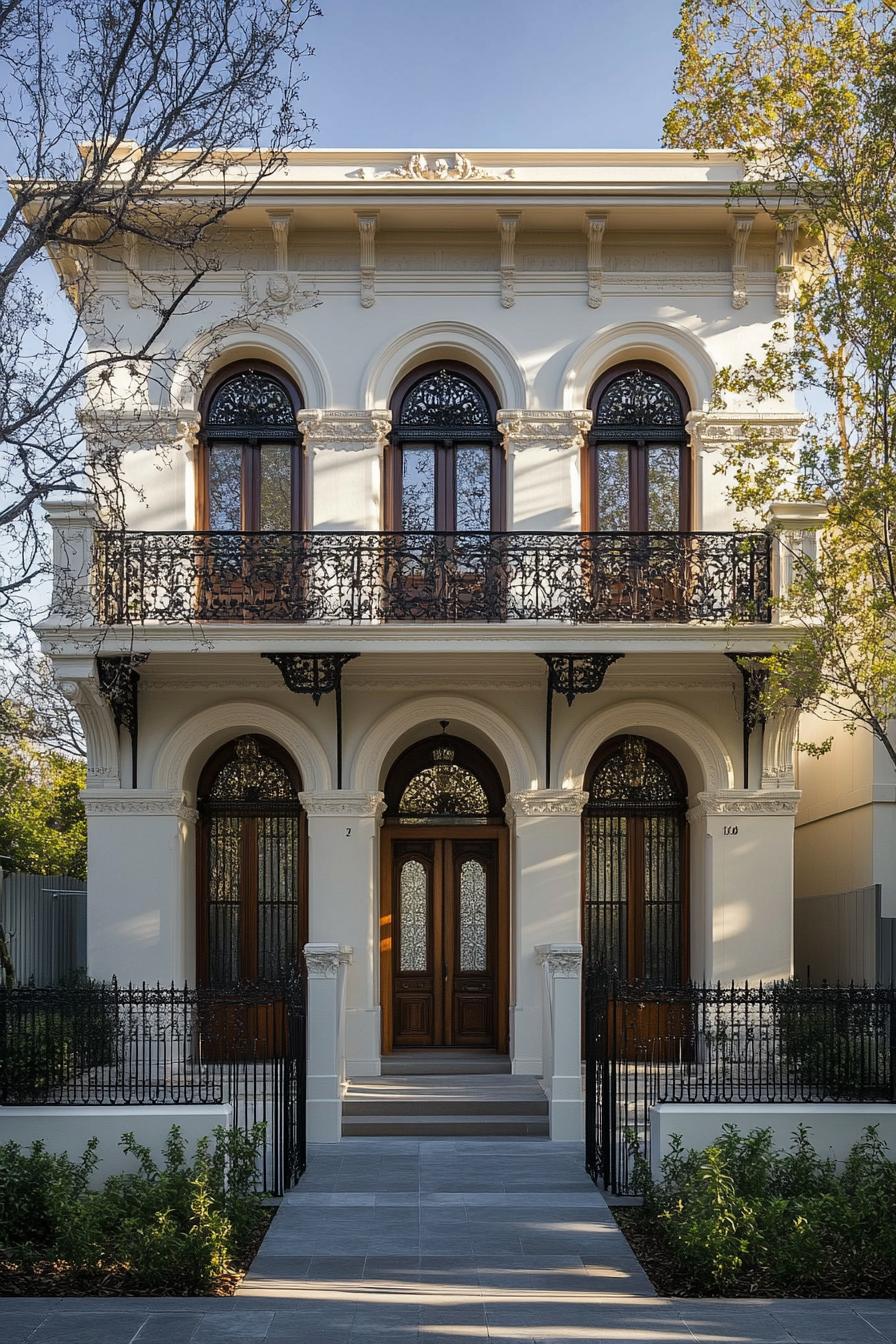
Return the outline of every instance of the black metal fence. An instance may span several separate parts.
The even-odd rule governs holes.
[[[305,1168],[306,1013],[303,981],[297,978],[277,984],[247,984],[228,990],[86,982],[72,987],[24,987],[0,991],[0,1105],[92,1106],[230,1104],[233,1126],[248,1133],[257,1122],[265,1127],[259,1162],[260,1187],[276,1195],[297,1182]]]
[[[804,985],[790,982],[756,986],[688,985],[681,988],[655,988],[616,982],[594,971],[585,980],[585,1084],[586,1166],[593,1179],[617,1194],[631,1193],[635,1153],[650,1159],[649,1108],[658,1103],[805,1103],[861,1101],[896,1102],[896,989],[883,987]]]
[[[364,532],[107,532],[96,537],[95,588],[99,619],[106,624],[224,620],[254,620],[361,625],[393,620],[454,622],[563,621],[578,624],[609,622],[764,622],[770,620],[771,544],[769,533],[592,533],[550,532],[386,533]]]

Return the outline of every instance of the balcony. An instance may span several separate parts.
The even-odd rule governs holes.
[[[268,622],[366,626],[390,622],[483,623],[532,622],[591,626],[604,623],[747,624],[771,621],[771,537],[769,533],[559,533],[539,532],[465,533],[299,532],[281,533],[100,531],[95,538],[93,597],[98,619],[105,625],[208,622]]]

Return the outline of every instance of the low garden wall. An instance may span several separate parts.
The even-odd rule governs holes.
[[[880,1137],[892,1156],[896,1158],[896,1105],[884,1103],[841,1102],[833,1103],[814,1102],[810,1104],[801,1103],[662,1103],[651,1106],[649,1114],[651,1171],[655,1180],[659,1179],[662,1160],[669,1151],[671,1136],[680,1135],[685,1150],[701,1150],[714,1143],[726,1125],[735,1126],[743,1135],[758,1129],[771,1129],[773,1146],[777,1149],[789,1149],[793,1132],[800,1126],[806,1127],[811,1145],[822,1158],[832,1157],[841,1163],[867,1128],[872,1125],[878,1126]]]
[[[67,1155],[74,1161],[79,1161],[91,1137],[98,1138],[97,1163],[90,1180],[91,1188],[99,1189],[109,1176],[138,1171],[137,1157],[124,1153],[120,1143],[123,1133],[132,1132],[139,1143],[149,1149],[154,1159],[161,1163],[164,1145],[174,1123],[180,1128],[188,1151],[194,1152],[198,1139],[211,1136],[217,1125],[229,1129],[234,1121],[230,1104],[189,1104],[185,1105],[120,1105],[10,1106],[0,1107],[0,1144],[15,1142],[26,1150],[36,1141],[41,1141],[50,1153]]]

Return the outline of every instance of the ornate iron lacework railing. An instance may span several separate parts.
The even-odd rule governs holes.
[[[108,624],[241,620],[360,625],[389,621],[564,622],[574,625],[608,622],[745,623],[770,620],[771,542],[767,533],[626,533],[518,532],[422,533],[320,532],[263,533],[109,532],[98,535],[95,579],[99,618]]]

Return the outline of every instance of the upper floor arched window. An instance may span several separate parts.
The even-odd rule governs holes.
[[[503,460],[497,428],[497,401],[493,390],[476,372],[460,364],[441,362],[418,368],[401,382],[393,397],[392,465],[386,525],[392,530],[411,532],[500,531],[504,524],[503,491]]]
[[[214,531],[287,531],[302,528],[302,460],[296,413],[303,406],[298,391],[280,370],[257,360],[229,366],[212,380],[202,399],[197,511],[199,528]]]
[[[594,420],[589,439],[585,517],[587,530],[633,532],[689,530],[690,522],[690,455],[686,427],[688,398],[681,383],[664,368],[641,360],[618,366],[604,374],[593,387],[590,404]]]

